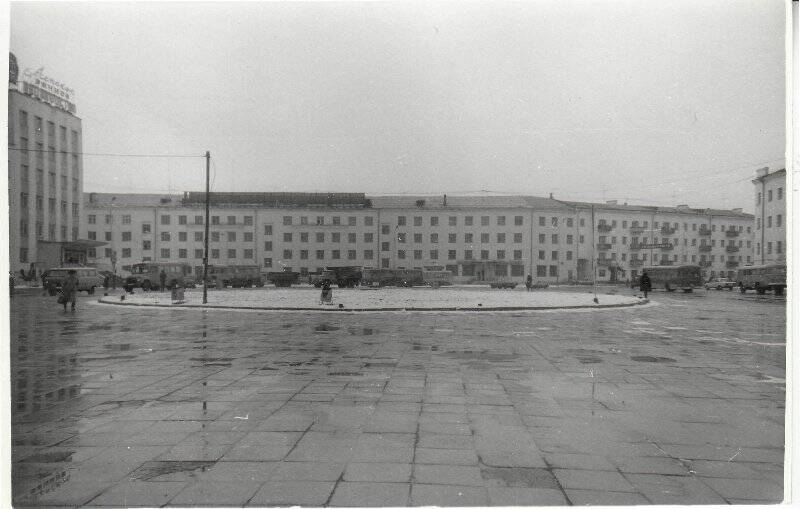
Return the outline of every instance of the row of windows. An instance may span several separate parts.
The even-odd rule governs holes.
[[[783,187],[777,187],[777,199],[779,200],[783,199]],[[773,201],[773,190],[767,190],[767,202]],[[762,194],[760,191],[757,196],[757,205],[760,205],[762,200]]]
[[[497,226],[506,226],[506,216],[496,216],[495,221]],[[423,216],[413,216],[413,226],[421,227],[423,223]],[[407,216],[397,216],[397,226],[407,226]],[[448,226],[458,226],[458,216],[448,216]],[[490,226],[490,216],[480,216],[480,226]],[[429,216],[429,222],[430,226],[439,226],[439,216]],[[464,226],[472,226],[474,223],[474,216],[464,216]],[[523,216],[514,216],[514,225],[519,226],[523,225]]]
[[[44,223],[40,221],[35,221],[35,234],[38,239],[55,241],[60,240],[64,241],[68,240],[68,225],[60,225],[60,239],[56,238],[57,225],[53,223],[48,224],[47,236],[45,238]],[[27,220],[21,219],[19,227],[19,233],[21,237],[29,237],[29,224]],[[78,240],[78,228],[73,226],[71,234],[71,240]]]
[[[26,110],[19,110],[19,127],[21,132],[27,134],[29,128],[28,113]],[[51,145],[55,145],[56,133],[56,127],[55,123],[51,121],[47,121],[47,134]],[[39,116],[34,116],[34,134],[40,137],[43,133],[43,118]],[[67,140],[67,126],[59,125],[59,136],[62,149],[66,148]],[[73,151],[78,151],[79,143],[79,133],[75,130],[70,130],[72,146]]]
[[[783,215],[779,214],[775,216],[775,222],[774,227],[782,227],[783,225],[782,216]],[[766,228],[769,228],[773,227],[773,216],[767,216],[766,221]],[[757,218],[756,227],[757,230],[761,229],[762,223],[761,218]]]

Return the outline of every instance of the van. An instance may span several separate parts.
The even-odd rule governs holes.
[[[78,282],[78,291],[85,291],[90,295],[94,293],[96,287],[103,287],[104,278],[95,267],[60,267],[47,270],[42,276],[44,285],[50,295],[55,295],[60,289],[70,270],[75,270]]]

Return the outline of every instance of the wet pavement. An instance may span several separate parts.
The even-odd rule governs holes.
[[[355,506],[753,503],[781,501],[783,494],[785,367],[785,300],[779,297],[702,290],[694,294],[652,294],[657,305],[623,310],[503,313],[376,313],[372,314],[268,313],[130,308],[100,305],[80,296],[76,313],[65,313],[38,292],[21,292],[11,300],[12,485],[14,505],[124,506]]]

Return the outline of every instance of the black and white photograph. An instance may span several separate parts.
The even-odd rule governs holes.
[[[792,94],[797,82],[797,3],[781,0],[532,0],[528,1],[10,2],[8,12],[7,177],[3,295],[4,432],[4,507],[445,507],[693,505],[765,505],[791,502],[791,348],[787,358],[787,315],[792,309]]]

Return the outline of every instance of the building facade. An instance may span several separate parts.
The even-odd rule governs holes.
[[[785,196],[786,184],[786,170],[782,169],[770,172],[768,168],[764,168],[757,171],[756,178],[752,181],[754,185],[755,199],[755,258],[757,264],[786,263],[786,200]]]
[[[753,216],[738,210],[695,209],[686,206],[656,207],[568,202],[547,198],[524,196],[451,197],[445,196],[373,196],[353,193],[212,193],[210,216],[209,265],[260,265],[264,271],[291,270],[304,274],[318,272],[329,266],[357,266],[375,268],[401,268],[446,267],[458,282],[505,280],[524,281],[529,273],[538,282],[591,281],[593,272],[599,281],[625,281],[638,275],[644,267],[655,265],[700,265],[706,277],[733,276],[738,267],[753,263]],[[86,230],[89,240],[108,242],[93,253],[92,263],[108,267],[147,261],[185,262],[194,267],[202,265],[204,242],[204,194],[154,195],[88,193],[86,197]]]
[[[49,267],[39,267],[38,245],[39,241],[76,242],[82,236],[83,182],[82,135],[81,119],[76,116],[74,104],[69,102],[65,87],[38,73],[25,72],[20,77],[16,71],[16,59],[10,55],[12,61],[8,93],[8,143],[9,253],[10,268],[15,272],[34,266],[40,269]]]

